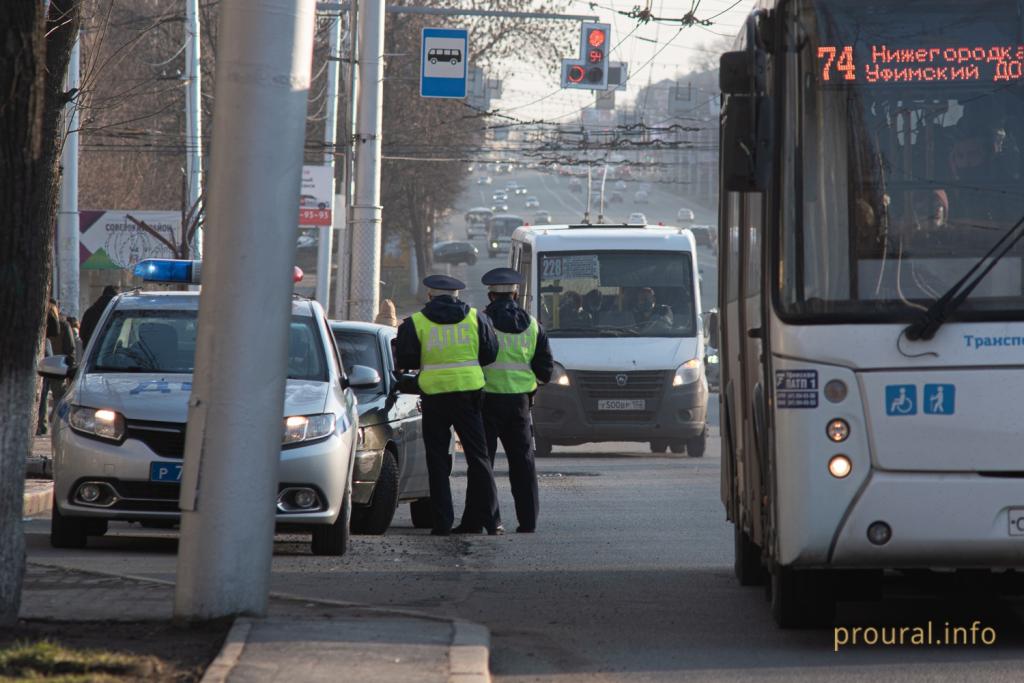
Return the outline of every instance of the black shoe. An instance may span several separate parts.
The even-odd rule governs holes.
[[[432,529],[429,535],[436,536],[449,536],[453,533],[451,529]]]
[[[517,533],[533,533],[535,532],[535,528],[530,527],[530,528],[519,526],[516,530]]]
[[[457,534],[479,534],[483,531],[482,527],[471,527],[465,524],[460,524],[452,529],[452,533]]]
[[[495,528],[491,529],[487,529],[487,534],[491,536],[500,535],[505,535],[505,529],[503,525],[499,524]]]

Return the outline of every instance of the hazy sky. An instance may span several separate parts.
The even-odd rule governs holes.
[[[754,0],[700,0],[695,15],[701,19],[714,19],[711,27],[694,26],[679,30],[679,24],[653,22],[639,26],[635,20],[618,14],[613,10],[629,11],[646,0],[573,0],[566,13],[593,15],[612,25],[612,61],[626,61],[631,66],[627,91],[617,93],[617,104],[632,100],[638,90],[647,84],[688,71],[693,58],[706,52],[707,45],[720,44],[723,39],[719,34],[734,36],[754,4]],[[567,122],[572,120],[574,112],[594,101],[594,95],[585,91],[561,91],[556,76],[550,75],[540,82],[534,73],[531,78],[505,77],[503,85],[503,97],[491,105],[519,118],[528,119],[555,119],[563,116]],[[680,17],[690,10],[691,0],[653,0],[651,7],[655,16]]]

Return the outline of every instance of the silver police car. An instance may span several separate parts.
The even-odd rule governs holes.
[[[50,543],[56,547],[84,547],[88,537],[105,534],[109,520],[137,521],[149,526],[171,526],[179,520],[179,490],[197,330],[198,292],[133,292],[119,295],[108,306],[83,356],[80,367],[69,367],[64,356],[49,357],[40,363],[39,373],[49,378],[71,378],[68,390],[53,413],[52,438],[54,458],[54,500]],[[356,399],[346,377],[322,309],[315,301],[294,298],[289,329],[288,376],[284,408],[278,494],[275,502],[278,527],[286,531],[311,531],[314,555],[341,555],[347,548],[352,505],[352,474],[358,427]]]

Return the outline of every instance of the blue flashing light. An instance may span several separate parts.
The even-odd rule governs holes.
[[[140,277],[147,282],[181,283],[188,284],[200,284],[201,261],[189,260],[155,259],[146,259],[138,263],[135,267],[133,273],[136,277]]]

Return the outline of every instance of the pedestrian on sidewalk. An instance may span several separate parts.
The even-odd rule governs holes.
[[[536,471],[531,406],[539,383],[549,382],[555,365],[547,335],[541,326],[518,303],[519,288],[523,283],[523,275],[510,268],[496,268],[484,274],[481,282],[488,287],[489,304],[485,310],[493,324],[500,345],[496,362],[484,368],[485,380],[483,414],[489,461],[493,467],[499,438],[508,462],[510,483],[515,506],[519,533],[535,532],[539,508],[539,495]]]
[[[103,290],[100,297],[83,313],[79,332],[83,346],[87,345],[93,333],[108,305],[119,292],[118,288],[112,285],[107,285]]]
[[[395,347],[396,367],[403,371],[419,369],[418,383],[422,396],[422,428],[426,454],[433,519],[432,535],[445,536],[464,529],[453,529],[454,511],[449,477],[452,469],[451,432],[453,427],[462,444],[467,465],[467,503],[463,518],[478,529],[483,528],[493,535],[498,533],[496,485],[487,452],[481,410],[485,381],[482,367],[494,362],[498,352],[497,341],[490,319],[458,299],[458,292],[466,287],[463,282],[449,276],[431,275],[422,280],[430,299],[422,310],[402,322],[398,329]]]
[[[45,323],[45,335],[43,343],[43,357],[55,356],[55,348],[60,342],[60,318],[55,299],[50,298],[47,304]],[[37,424],[36,435],[44,435],[48,433],[49,423],[49,396],[51,392],[52,381],[44,376],[41,381],[41,390],[38,405]]]
[[[386,325],[392,327],[397,327],[398,323],[395,306],[393,301],[389,299],[382,299],[379,310],[374,322],[377,324]]]

